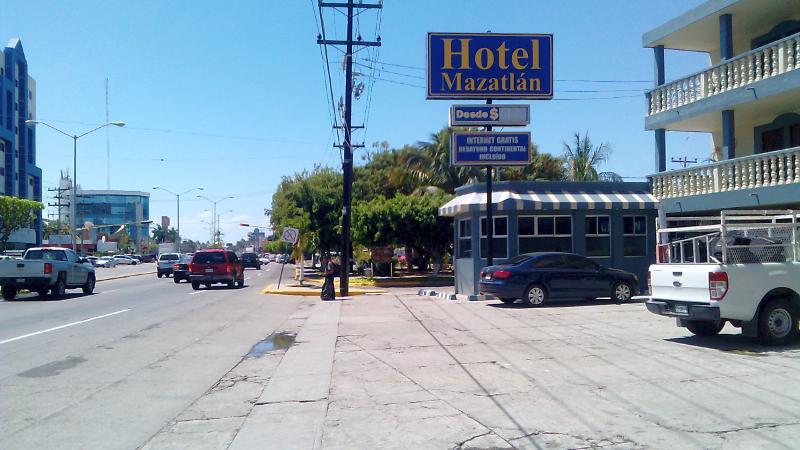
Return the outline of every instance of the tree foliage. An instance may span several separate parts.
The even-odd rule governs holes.
[[[43,208],[43,204],[39,202],[8,196],[0,195],[0,251],[4,251],[11,234],[15,231],[30,226],[36,217],[35,213]]]
[[[177,230],[173,226],[166,230],[158,223],[154,228],[152,232],[152,236],[154,241],[158,243],[167,242],[177,242],[178,236]]]
[[[341,230],[340,221],[342,206],[342,176],[332,169],[317,166],[311,172],[305,171],[298,173],[291,177],[284,177],[272,199],[271,209],[266,211],[276,232],[280,233],[286,227],[297,228],[302,236],[306,235],[303,240],[305,244],[304,252],[318,251],[326,253],[338,248]]]
[[[609,159],[611,150],[608,144],[593,145],[588,136],[588,132],[582,137],[576,132],[573,136],[573,145],[563,142],[565,171],[566,169],[568,180],[575,181],[599,181],[598,167]]]

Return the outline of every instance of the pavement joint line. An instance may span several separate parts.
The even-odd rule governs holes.
[[[86,319],[55,327],[31,333],[0,341],[0,345],[45,333],[65,328],[76,325],[85,323],[99,319],[130,311],[132,309],[124,309],[118,311]]]

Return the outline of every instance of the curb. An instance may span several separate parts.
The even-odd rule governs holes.
[[[313,286],[298,288],[290,288],[276,289],[276,284],[271,284],[262,290],[263,294],[293,295],[296,296],[312,296],[319,297],[321,286]],[[388,293],[388,291],[380,289],[363,289],[351,287],[350,289],[349,296],[372,294],[379,294]],[[335,296],[340,297],[341,293],[337,287]]]
[[[444,292],[438,292],[434,290],[422,289],[418,291],[418,296],[432,297],[436,297],[440,299],[449,300],[479,301],[483,301],[496,300],[497,298],[490,294],[472,295],[457,294]]]
[[[100,282],[127,278],[138,276],[155,274],[156,273],[154,270],[153,272],[149,272],[132,274],[122,275],[96,280],[96,282]]]

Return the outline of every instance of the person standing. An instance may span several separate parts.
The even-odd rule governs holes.
[[[331,261],[329,256],[324,256],[322,260],[322,268],[325,278],[321,292],[321,300],[335,300],[335,295],[334,281],[335,269],[334,265]]]

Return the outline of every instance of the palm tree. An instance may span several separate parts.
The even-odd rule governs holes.
[[[574,135],[574,145],[572,146],[563,141],[564,158],[567,174],[567,178],[572,181],[599,181],[599,176],[597,167],[608,160],[611,150],[606,142],[595,147],[591,142],[588,136],[588,131],[582,138],[577,131]]]
[[[419,152],[409,153],[405,155],[406,166],[415,177],[425,184],[439,187],[449,193],[453,193],[457,187],[480,179],[481,169],[476,167],[460,167],[451,165],[450,144],[453,128],[447,127],[431,135],[429,142],[418,142]]]

